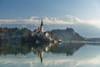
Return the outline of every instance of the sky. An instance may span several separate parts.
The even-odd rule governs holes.
[[[43,19],[45,24],[82,24],[80,23],[85,24],[92,25],[98,28],[100,28],[100,0],[0,0],[0,24],[37,24],[39,23],[41,19]]]

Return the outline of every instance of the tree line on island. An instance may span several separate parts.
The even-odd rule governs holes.
[[[3,42],[15,42],[13,41],[17,42],[21,41],[22,36],[23,37],[27,37],[31,35],[31,31],[26,28],[18,29],[20,28],[0,28],[0,41]]]
[[[44,34],[37,35],[39,34],[35,35],[37,34],[33,35],[31,34],[34,32],[26,28],[21,28],[23,29],[17,28],[0,28],[0,42],[24,42],[22,43],[27,42],[33,42],[33,43],[37,41],[35,40],[38,40],[42,42],[47,42],[50,40],[46,37],[45,36]],[[48,31],[48,33],[52,39],[58,40],[56,39],[58,39],[57,36],[56,36],[51,32]],[[44,31],[44,33],[45,33],[45,32]]]
[[[37,41],[35,40],[38,40],[42,42],[48,42],[49,40],[49,36],[48,38],[44,36],[46,35],[44,35],[45,33],[44,31],[44,34],[36,35],[32,35],[32,32],[34,32],[26,28],[20,28],[22,29],[18,28],[0,28],[0,42],[24,42],[22,43],[27,42],[33,42],[33,43]],[[75,32],[73,28],[65,28],[67,29],[60,30],[60,29],[49,31],[47,31],[50,37],[55,40],[61,39],[63,41],[75,41],[73,40],[78,41],[100,41],[100,38],[85,38],[81,36],[76,32]]]

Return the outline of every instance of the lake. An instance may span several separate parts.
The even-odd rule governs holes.
[[[2,44],[1,42],[0,47],[0,67],[100,67],[100,44],[92,44],[76,43],[68,43],[54,44],[50,43],[42,44],[33,44],[29,43],[29,44],[11,43],[4,43]]]

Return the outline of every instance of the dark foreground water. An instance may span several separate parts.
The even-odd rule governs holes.
[[[3,43],[5,44],[0,44],[0,67],[100,67],[100,44],[90,44],[74,43],[70,43],[54,44],[56,45],[52,44],[19,44]]]

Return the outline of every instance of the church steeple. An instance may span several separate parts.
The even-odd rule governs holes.
[[[42,34],[44,31],[43,20],[41,20],[40,31]]]
[[[41,20],[41,26],[43,26],[43,20]]]

